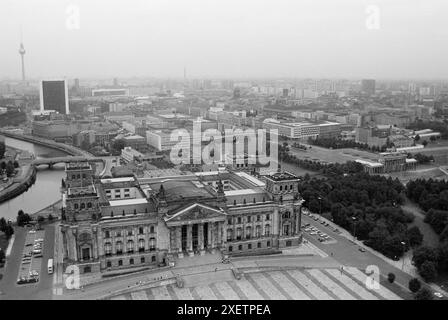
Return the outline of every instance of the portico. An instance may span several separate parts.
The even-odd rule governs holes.
[[[205,254],[206,250],[213,251],[218,248],[222,247],[225,237],[223,234],[226,212],[219,210],[200,204],[196,203],[166,218],[165,220],[170,232],[170,240],[169,253],[173,254],[177,254],[179,258],[183,257],[185,253],[192,256],[196,253]]]

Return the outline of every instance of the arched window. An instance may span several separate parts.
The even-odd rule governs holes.
[[[72,175],[72,180],[76,179],[76,175]]]
[[[105,251],[105,255],[108,256],[112,254],[112,247],[111,243],[107,242],[109,243],[106,243],[104,247]]]
[[[143,227],[139,227],[139,234],[144,234],[144,228]]]
[[[81,203],[81,204],[80,208],[83,209],[85,209],[85,203]]]
[[[129,230],[128,231],[128,236],[132,236],[133,234],[133,230],[131,229]]]
[[[130,239],[127,243],[127,251],[128,253],[132,253],[134,250],[134,242],[131,240]]]
[[[236,200],[234,200],[234,205],[236,205]]]
[[[107,231],[105,231],[105,238],[110,238],[110,233],[107,229]]]
[[[280,186],[280,191],[282,191],[282,186]]]
[[[83,180],[84,179],[86,178],[86,174],[84,172],[82,175]]]
[[[134,263],[134,259],[132,258],[131,257],[129,262],[132,266]]]
[[[137,210],[135,208],[134,210],[134,215],[138,214],[137,213]]]
[[[123,210],[122,213],[123,216],[125,216],[125,210]]]
[[[268,223],[265,227],[265,236],[270,236],[271,230],[271,228],[269,224]]]
[[[122,260],[118,260],[118,266],[122,266],[123,264]]]
[[[111,211],[111,215],[109,216],[113,217],[114,215],[113,211]]]
[[[91,208],[92,207],[92,203],[90,202],[88,202],[87,205],[88,208]]]
[[[76,202],[74,205],[74,209],[78,209],[79,207],[79,206]]]
[[[154,226],[151,226],[150,229],[150,233],[154,233]]]
[[[81,175],[79,173],[77,176],[77,179],[80,179],[81,177]]]

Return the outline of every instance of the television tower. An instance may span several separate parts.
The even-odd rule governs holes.
[[[25,71],[24,56],[26,52],[24,48],[22,41],[20,44],[19,53],[21,56],[22,72],[22,81],[25,81]]]

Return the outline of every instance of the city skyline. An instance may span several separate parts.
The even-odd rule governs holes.
[[[185,3],[174,1],[148,3],[136,0],[134,6],[125,6],[122,1],[114,1],[89,3],[84,1],[62,2],[42,1],[38,4],[27,1],[7,1],[1,16],[0,25],[11,32],[2,34],[1,62],[2,77],[20,79],[20,57],[16,51],[20,41],[19,30],[23,29],[23,42],[27,49],[27,78],[142,77],[183,77],[184,68],[188,69],[188,78],[201,77],[246,78],[296,77],[307,78],[446,79],[446,73],[443,67],[447,50],[443,43],[448,36],[442,14],[447,5],[441,1],[396,1],[392,3],[381,1],[372,2],[347,0],[336,3],[324,0],[312,2],[270,1],[241,3],[213,1],[209,4],[199,1]]]

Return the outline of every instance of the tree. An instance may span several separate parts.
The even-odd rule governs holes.
[[[25,213],[21,210],[19,210],[17,218],[17,225],[19,226],[23,226],[30,222],[31,221],[31,217],[27,214]]]
[[[6,165],[6,173],[8,177],[11,177],[15,170],[14,167],[13,163],[10,160]]]
[[[421,281],[416,278],[414,278],[410,280],[408,286],[410,291],[414,293],[415,293],[420,290],[421,286]]]
[[[16,159],[13,163],[14,168],[18,168],[19,166],[18,160],[17,162]]]
[[[423,246],[418,248],[414,251],[412,261],[418,270],[424,262],[429,261],[436,262],[437,260],[437,253],[435,249],[431,247]]]
[[[414,141],[416,141],[416,142],[420,140],[420,136],[418,134],[414,137]]]
[[[428,289],[424,287],[423,287],[415,294],[414,299],[417,300],[433,300],[434,298],[431,291]]]
[[[5,254],[4,251],[0,248],[0,263],[4,263],[3,262],[5,258]]]
[[[124,139],[116,139],[118,140],[114,140],[114,142],[112,144],[112,148],[118,152],[122,152],[121,151],[126,145],[126,143]]]
[[[434,280],[437,276],[437,271],[435,262],[431,261],[425,261],[418,269],[419,274],[421,275],[424,280],[430,282]]]
[[[393,283],[396,277],[394,273],[389,273],[388,276],[388,281],[391,283]]]
[[[3,170],[7,169],[6,168],[6,162],[4,161],[3,160],[0,164],[0,168]]]
[[[408,243],[413,247],[421,245],[423,241],[423,235],[420,231],[418,227],[419,226],[414,226],[407,230],[407,233]]]
[[[45,218],[43,216],[39,215],[37,218],[37,222],[41,224],[42,223],[44,222]]]
[[[426,147],[428,143],[426,139],[425,141],[422,142],[422,145]]]
[[[4,156],[6,150],[6,146],[4,141],[0,141],[0,158],[1,160]]]

